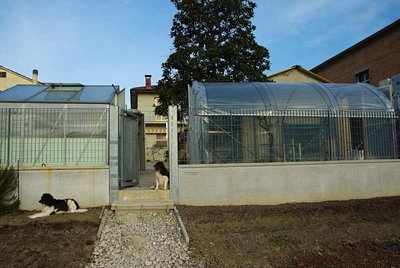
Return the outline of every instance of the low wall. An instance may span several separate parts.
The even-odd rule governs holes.
[[[345,200],[400,195],[400,160],[382,160],[376,161],[364,160],[362,161],[343,161],[284,163],[242,164],[210,165],[180,165],[178,181],[178,200],[173,200],[179,204],[204,206],[209,205],[257,205],[278,204],[290,202],[316,202],[330,200]]]
[[[95,207],[109,204],[109,171],[108,167],[100,168],[61,168],[57,169],[48,167],[49,168],[31,169],[20,170],[19,188],[21,205],[19,209],[28,210],[42,209],[38,201],[43,193],[51,193],[56,199],[73,198],[78,201],[81,207]]]

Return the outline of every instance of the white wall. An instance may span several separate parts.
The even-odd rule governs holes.
[[[179,165],[178,185],[178,199],[174,201],[184,205],[256,205],[277,204],[291,202],[316,202],[330,200],[345,200],[400,195],[400,160],[383,160],[377,161],[366,160],[362,161],[349,161],[281,163],[244,164],[208,165]]]
[[[50,167],[48,168],[34,169],[24,170],[20,170],[19,180],[20,198],[21,204],[20,209],[27,210],[41,209],[41,206],[38,202],[43,193],[51,193],[56,199],[73,198],[78,202],[81,207],[95,207],[109,204],[109,171],[108,167],[102,168],[66,168],[54,169]]]

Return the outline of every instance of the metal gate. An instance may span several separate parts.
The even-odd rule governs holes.
[[[139,135],[139,117],[133,114],[124,113],[119,116],[119,172],[120,182],[119,184],[120,188],[134,186],[139,183]]]

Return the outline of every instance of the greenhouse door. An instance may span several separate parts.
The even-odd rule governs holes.
[[[139,183],[139,142],[138,138],[139,130],[139,119],[137,116],[124,114],[125,115],[120,115],[119,134],[119,166],[120,188],[134,186]]]

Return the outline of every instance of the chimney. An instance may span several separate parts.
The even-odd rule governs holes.
[[[152,75],[145,75],[145,89],[151,89],[151,79]]]
[[[33,69],[32,74],[32,79],[34,84],[37,84],[38,80],[38,71],[37,69]]]

